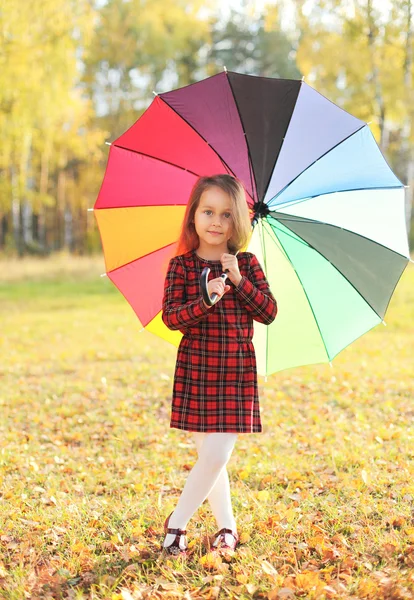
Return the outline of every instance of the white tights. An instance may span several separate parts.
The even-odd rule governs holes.
[[[237,433],[214,433],[192,432],[198,453],[198,460],[189,474],[176,507],[168,522],[168,527],[185,529],[189,520],[207,497],[219,529],[228,528],[236,532],[236,524],[233,514],[231,500],[229,480],[226,465],[230,458],[238,435]],[[163,545],[168,546],[173,543],[175,535],[167,533]],[[180,547],[185,548],[183,536],[180,536]],[[230,537],[227,543],[231,543],[234,539],[227,533],[225,538]]]

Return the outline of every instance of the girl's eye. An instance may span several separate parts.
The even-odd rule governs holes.
[[[212,214],[212,211],[208,209],[207,209],[203,211],[205,212],[204,213],[208,215]],[[227,213],[224,213],[225,218],[227,219],[231,217],[231,213],[225,212]]]

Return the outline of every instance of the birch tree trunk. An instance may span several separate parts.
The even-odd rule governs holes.
[[[412,72],[413,60],[413,11],[412,0],[407,0],[406,28],[405,37],[404,77],[404,83],[406,92],[407,110],[403,131],[403,140],[406,159],[406,182],[409,187],[406,190],[406,215],[407,227],[410,232],[411,222],[413,198],[414,176],[414,158],[412,134],[412,125],[414,117],[414,101]]]
[[[376,101],[379,119],[380,139],[380,147],[383,152],[386,152],[387,138],[385,134],[385,119],[386,113],[384,100],[382,92],[381,83],[379,77],[379,71],[375,54],[376,50],[375,46],[376,28],[373,12],[373,0],[367,0],[366,10],[367,8],[368,40],[368,44],[371,60],[371,67],[372,69],[371,78],[374,88],[374,96]]]
[[[50,139],[49,139],[46,144],[41,157],[41,168],[39,184],[39,189],[41,201],[41,205],[38,207],[37,218],[37,239],[44,252],[46,249],[46,229],[45,218],[46,220],[45,208],[42,202],[43,197],[47,194],[48,190],[49,176],[49,170],[51,146]]]

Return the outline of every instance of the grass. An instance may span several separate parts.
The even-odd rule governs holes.
[[[229,466],[235,514],[243,541],[230,564],[214,558],[203,546],[217,527],[206,501],[188,524],[192,553],[188,562],[161,559],[162,523],[174,506],[197,455],[188,433],[169,428],[169,408],[176,348],[141,330],[133,311],[108,279],[98,277],[105,269],[101,258],[75,259],[62,255],[49,260],[0,261],[0,354],[0,597],[5,599],[44,598],[102,599],[189,598],[364,598],[396,600],[414,598],[414,354],[414,267],[409,265],[395,293],[386,317],[387,327],[377,327],[343,351],[332,364],[288,370],[259,381],[264,433],[239,436]]]

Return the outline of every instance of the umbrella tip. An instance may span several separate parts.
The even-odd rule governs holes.
[[[386,322],[383,320],[382,323],[384,326],[387,326]]]
[[[152,91],[152,92],[154,96],[158,96],[158,93],[154,91]]]
[[[224,72],[227,73],[227,69],[226,66],[223,66]]]
[[[106,277],[107,275],[107,273],[104,273],[99,276],[101,277]]]
[[[94,211],[94,208],[88,208],[87,211],[90,212]]]
[[[301,82],[302,80],[302,83],[305,79],[305,76],[302,76]]]
[[[333,365],[331,361],[329,362],[330,368],[333,368]]]

